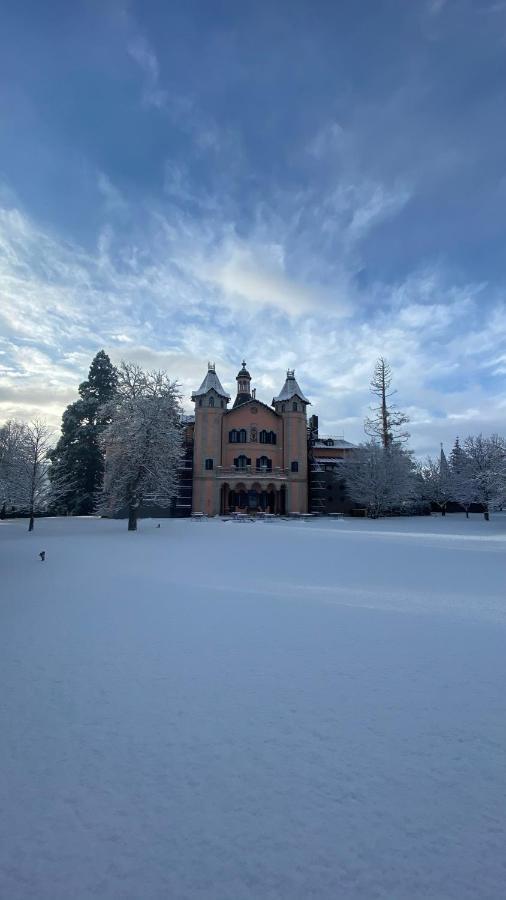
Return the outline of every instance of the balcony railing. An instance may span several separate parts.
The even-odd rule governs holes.
[[[274,467],[270,469],[266,467],[257,468],[256,466],[249,465],[241,467],[231,466],[227,467],[223,466],[217,466],[215,472],[217,478],[235,479],[242,478],[258,478],[267,479],[273,481],[286,480],[289,470],[281,467]]]

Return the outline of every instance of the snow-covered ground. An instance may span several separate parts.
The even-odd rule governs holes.
[[[143,521],[137,534],[127,534],[125,522],[79,519],[39,520],[31,536],[24,522],[0,522],[0,898],[7,900],[168,900],[262,900],[328,898],[343,900],[500,900],[506,893],[506,515],[491,520],[455,516],[377,521],[233,522]]]

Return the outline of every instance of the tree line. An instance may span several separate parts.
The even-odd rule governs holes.
[[[338,477],[344,477],[348,494],[352,501],[363,506],[371,517],[405,511],[409,512],[428,504],[436,506],[444,515],[450,503],[454,502],[464,509],[468,518],[472,505],[479,505],[487,521],[491,510],[506,505],[506,440],[499,436],[469,436],[461,443],[457,437],[450,456],[446,458],[443,448],[437,458],[428,457],[424,462],[416,461],[413,453],[405,445],[410,435],[404,428],[410,419],[393,403],[392,374],[388,361],[380,357],[376,364],[371,384],[371,391],[377,402],[363,426],[370,439],[353,453]]]
[[[136,530],[139,507],[147,500],[168,507],[177,490],[178,467],[182,456],[181,401],[178,385],[163,371],[148,372],[136,365],[124,362],[116,369],[107,355],[102,349],[91,362],[88,379],[78,386],[79,399],[68,406],[63,415],[61,435],[53,447],[51,430],[42,420],[27,423],[11,420],[0,428],[0,517],[12,511],[27,514],[29,521],[29,531],[33,530],[35,517],[40,514],[113,515],[124,509],[128,515],[128,530]]]
[[[178,385],[163,371],[148,372],[134,364],[123,362],[117,369],[102,349],[93,359],[87,380],[78,385],[79,398],[63,412],[61,434],[54,447],[50,428],[41,419],[28,423],[12,420],[0,428],[0,518],[14,512],[26,514],[32,531],[36,515],[49,513],[79,515],[101,514],[110,516],[126,511],[129,530],[136,530],[139,507],[146,501],[168,507],[177,491],[178,469],[182,457],[181,400]],[[461,443],[457,437],[448,461],[442,449],[438,458],[417,462],[412,451],[406,448],[408,416],[393,402],[392,373],[388,362],[381,357],[376,364],[370,388],[376,402],[363,426],[370,439],[354,451],[337,477],[344,477],[349,498],[374,518],[389,513],[413,511],[423,503],[436,505],[444,515],[450,503],[455,502],[468,512],[477,503],[488,520],[490,510],[506,505],[506,442],[501,436],[469,436]]]

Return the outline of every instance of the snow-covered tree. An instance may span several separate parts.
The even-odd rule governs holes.
[[[66,478],[72,485],[65,496],[61,497],[61,505],[64,510],[76,514],[89,514],[93,511],[103,478],[104,464],[103,452],[100,441],[100,436],[107,423],[103,413],[104,405],[111,401],[116,391],[117,373],[107,354],[102,350],[95,355],[90,367],[88,379],[79,385],[79,399],[68,406],[63,414],[61,436],[51,454],[52,463],[51,476],[56,481]]]
[[[4,518],[8,506],[15,507],[15,501],[14,497],[17,469],[25,425],[19,422],[11,420],[0,428],[0,516]]]
[[[402,430],[402,426],[409,422],[408,416],[401,411],[391,402],[391,398],[397,391],[391,390],[392,374],[390,366],[384,358],[380,357],[376,363],[370,386],[371,393],[379,399],[379,405],[371,408],[372,416],[365,419],[364,428],[365,432],[374,440],[379,440],[382,446],[386,448],[395,443],[405,442],[409,437],[409,432]]]
[[[385,448],[379,442],[372,440],[360,446],[346,463],[345,472],[347,493],[353,501],[364,505],[371,517],[375,518],[389,511],[398,509],[417,498],[418,491],[416,475],[411,453],[402,448],[398,443],[392,443]]]
[[[424,498],[438,506],[441,510],[443,517],[446,513],[447,504],[454,498],[454,489],[451,469],[448,464],[442,445],[439,459],[433,459],[429,456],[426,461],[421,467],[422,487],[422,493]]]
[[[451,452],[449,462],[452,483],[453,499],[462,506],[466,514],[466,518],[469,518],[469,511],[472,504],[476,499],[476,494],[475,487],[472,476],[472,470],[469,457],[461,446],[458,436]]]
[[[165,372],[146,372],[136,365],[122,363],[118,373],[117,396],[104,408],[110,420],[101,438],[105,452],[105,469],[100,512],[111,515],[126,507],[128,511],[128,530],[136,530],[139,506],[146,500],[167,507],[177,492],[178,466],[182,457],[182,430],[180,426],[180,399],[177,385],[169,379]]]
[[[506,441],[497,435],[486,438],[480,434],[476,437],[470,436],[464,441],[464,448],[469,461],[471,479],[475,500],[483,506],[485,519],[489,520],[489,513],[491,508],[504,505],[506,501]]]
[[[29,517],[29,531],[33,531],[35,516],[46,512],[51,502],[56,502],[69,488],[68,480],[62,478],[50,480],[51,463],[49,457],[52,433],[46,423],[40,420],[36,420],[29,424],[13,422],[9,424],[10,431],[14,438],[10,443],[10,453],[6,468],[8,481],[7,498],[16,511],[27,513]]]

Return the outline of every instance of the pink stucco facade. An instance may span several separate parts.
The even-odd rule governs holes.
[[[193,473],[193,511],[212,516],[239,510],[253,512],[262,510],[276,514],[307,512],[308,502],[307,401],[295,380],[293,372],[289,372],[283,390],[270,406],[258,400],[250,391],[250,377],[244,365],[237,378],[238,392],[234,406],[228,409],[229,399],[211,366],[201,388],[192,395],[195,405]]]

